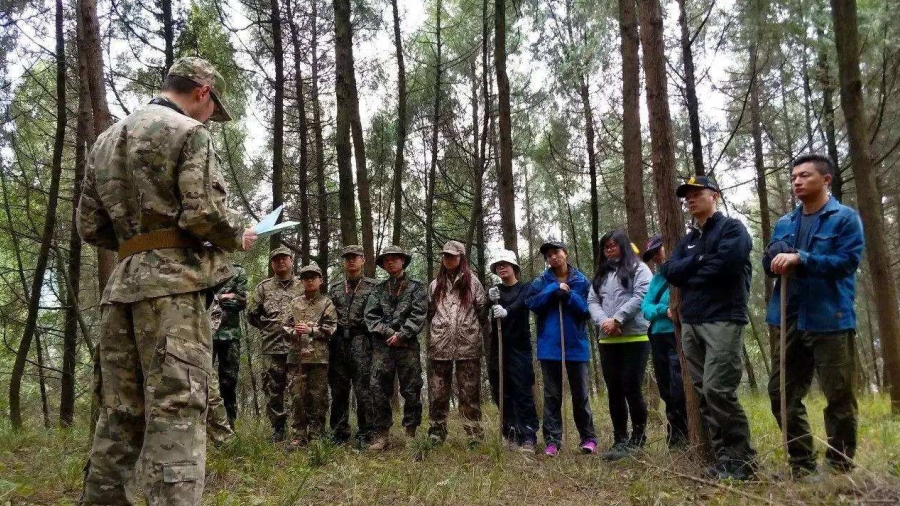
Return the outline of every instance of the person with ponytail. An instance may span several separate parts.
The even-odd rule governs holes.
[[[600,363],[608,393],[609,411],[613,426],[613,446],[602,456],[607,460],[618,460],[635,452],[645,444],[648,410],[641,389],[646,371],[650,349],[647,333],[649,325],[641,310],[641,305],[652,277],[650,270],[637,256],[627,235],[621,231],[611,231],[600,239],[600,250],[596,270],[588,297],[588,306],[592,321],[598,327]],[[631,434],[629,438],[628,427],[629,414],[631,419]]]

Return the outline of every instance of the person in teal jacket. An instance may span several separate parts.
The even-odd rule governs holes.
[[[662,400],[664,401],[667,421],[667,442],[670,448],[682,446],[688,442],[687,419],[684,390],[681,373],[681,366],[676,348],[673,322],[669,316],[669,307],[670,295],[667,281],[657,268],[641,306],[645,319],[650,322],[649,336],[654,373]],[[645,262],[652,262],[657,267],[665,262],[666,254],[661,234],[650,239],[642,257]]]

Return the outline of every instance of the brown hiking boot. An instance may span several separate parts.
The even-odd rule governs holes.
[[[377,452],[386,450],[389,446],[389,434],[387,430],[383,431],[378,431],[375,436],[372,442],[368,447],[369,451]]]
[[[414,439],[416,436],[416,427],[405,427],[405,432],[406,436],[410,439]]]

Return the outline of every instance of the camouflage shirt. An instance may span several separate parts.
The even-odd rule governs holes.
[[[303,322],[310,326],[311,333],[302,335],[294,334],[294,350],[291,355],[296,355],[297,362],[305,364],[327,364],[329,357],[328,341],[334,333],[337,325],[337,314],[335,306],[330,297],[318,292],[311,300],[305,294],[295,298],[291,303],[292,320],[288,323],[292,325]]]
[[[427,294],[423,283],[408,278],[405,273],[400,279],[390,278],[379,283],[367,299],[365,311],[365,320],[368,330],[382,339],[387,339],[396,333],[405,342],[416,341],[426,319],[428,310]]]
[[[337,335],[344,338],[367,333],[364,314],[366,301],[378,282],[372,278],[362,277],[355,283],[345,281],[333,284],[330,289],[328,294],[335,306],[337,311],[338,324]]]
[[[430,331],[428,346],[428,357],[434,360],[462,360],[479,358],[489,325],[487,314],[487,300],[485,291],[477,278],[472,275],[470,288],[472,301],[465,307],[463,307],[460,291],[454,287],[459,278],[447,282],[444,294],[436,305],[434,301],[438,280],[433,280],[429,286],[429,297],[431,309]]]
[[[234,276],[218,291],[217,300],[222,312],[221,322],[212,339],[216,340],[235,340],[241,338],[240,312],[246,308],[248,283],[246,271],[241,265],[233,264]],[[220,296],[229,293],[234,294],[233,298],[224,299]]]
[[[287,280],[281,281],[276,277],[267,278],[258,285],[254,291],[249,302],[247,314],[248,322],[261,331],[261,348],[263,354],[288,354],[291,349],[292,330],[289,325],[290,311],[290,304],[293,299],[303,294],[302,284],[296,277],[292,276]]]
[[[244,226],[240,215],[226,206],[226,187],[208,129],[203,124],[185,115],[169,100],[160,98],[113,125],[99,136],[90,153],[78,213],[78,230],[85,243],[116,251],[123,242],[140,234],[163,229],[181,229],[208,243],[202,249],[170,248],[140,252],[119,261],[112,273],[102,298],[102,303],[131,303],[150,298],[200,291],[220,285],[232,275],[231,265],[223,251],[240,248]]]

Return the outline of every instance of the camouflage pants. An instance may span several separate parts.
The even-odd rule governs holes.
[[[471,438],[479,438],[483,435],[480,423],[482,416],[480,403],[481,381],[481,366],[479,358],[469,360],[431,360],[429,375],[429,417],[432,423],[428,433],[445,440],[447,433],[447,422],[453,375],[455,369],[456,390],[460,412],[463,417],[464,428],[467,436]]]
[[[219,389],[230,424],[233,428],[237,415],[236,391],[238,383],[241,352],[241,341],[237,339],[220,340],[213,340],[213,360],[217,368],[219,383]]]
[[[335,338],[329,342],[329,383],[331,390],[331,403],[330,426],[336,440],[343,441],[350,439],[350,417],[349,413],[351,386],[356,399],[357,431],[357,438],[367,438],[371,432],[372,408],[370,381],[372,354],[372,341],[368,335],[358,335],[347,339]]]
[[[268,364],[263,379],[263,389],[267,397],[266,412],[271,424],[273,432],[284,433],[288,413],[285,404],[285,395],[288,388],[289,379],[297,365],[288,363],[288,354],[269,354],[267,358]]]
[[[226,410],[223,404],[223,400],[219,393],[219,383],[215,369],[209,377],[209,399],[207,413],[207,431],[209,438],[213,443],[218,444],[226,443],[234,437],[234,432],[227,415]]]
[[[290,376],[289,383],[289,390],[291,395],[292,429],[292,437],[306,443],[324,434],[329,402],[328,393],[328,364],[294,364],[294,371]]]
[[[371,380],[373,407],[373,429],[378,430],[388,430],[392,424],[391,400],[395,376],[398,380],[400,394],[404,400],[402,426],[412,428],[420,426],[422,413],[421,394],[423,383],[421,372],[420,348],[417,341],[402,347],[389,347],[378,337],[372,339],[373,349]]]
[[[135,504],[126,484],[132,478],[136,465],[141,490],[149,505],[200,505],[205,477],[206,431],[209,373],[211,369],[211,337],[204,293],[193,293],[149,299],[130,304],[102,305],[99,350],[102,379],[101,390],[102,405],[87,466],[82,500],[84,504]]]

